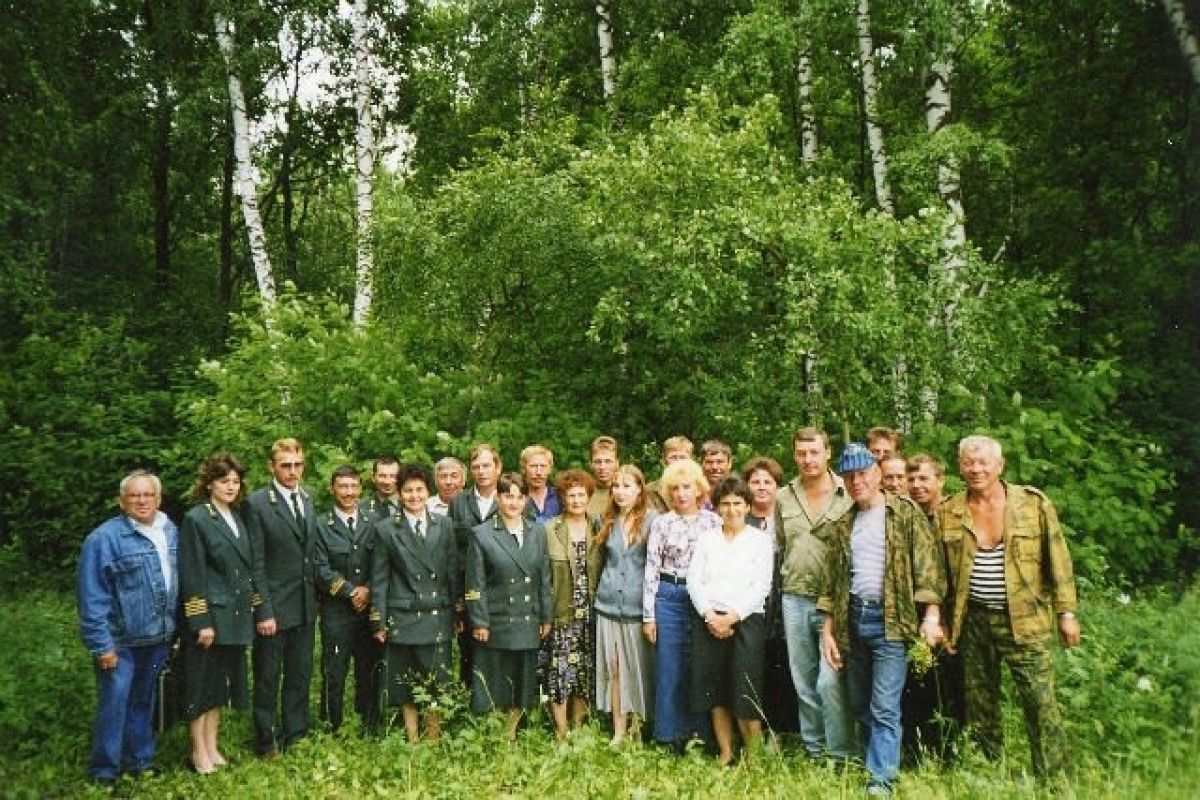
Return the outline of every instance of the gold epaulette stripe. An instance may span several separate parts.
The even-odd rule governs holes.
[[[251,595],[251,602],[252,608],[256,608],[263,605],[263,600],[261,595],[257,592],[253,592]]]
[[[208,613],[208,604],[206,599],[201,597],[193,597],[184,602],[184,614],[189,617],[203,615]]]
[[[472,601],[477,601],[481,599],[481,592],[478,590],[471,590],[466,593],[464,599],[469,602]]]
[[[330,591],[330,595],[336,597],[337,597],[346,583],[345,579],[339,577],[331,584]]]
[[[380,612],[376,610],[372,610],[369,614],[369,621],[378,621],[382,619]]]

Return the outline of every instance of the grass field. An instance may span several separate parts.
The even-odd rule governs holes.
[[[196,776],[184,768],[188,737],[182,725],[173,726],[160,740],[161,776],[118,782],[113,795],[152,798],[509,798],[586,797],[626,798],[723,797],[837,798],[862,796],[863,776],[856,770],[840,771],[806,761],[792,742],[723,770],[698,749],[681,757],[632,743],[613,750],[599,722],[560,745],[554,742],[543,719],[533,719],[513,747],[505,743],[497,720],[458,714],[449,724],[443,742],[407,745],[398,730],[380,740],[361,738],[355,730],[316,734],[270,764],[252,755],[248,714],[227,711],[221,739],[232,766],[212,776]],[[1085,640],[1079,651],[1059,654],[1059,694],[1066,714],[1074,767],[1069,783],[1043,786],[1027,777],[1028,755],[1019,713],[1011,703],[1006,706],[1007,762],[990,764],[969,751],[949,770],[928,765],[903,771],[896,796],[919,798],[1077,797],[1082,798],[1200,798],[1200,593],[1175,594],[1160,590],[1132,600],[1112,593],[1089,592],[1084,599]],[[6,798],[99,797],[108,792],[87,782],[85,773],[95,688],[87,655],[79,643],[70,596],[50,592],[0,600],[0,795]]]

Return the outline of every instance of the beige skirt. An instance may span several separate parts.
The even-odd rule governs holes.
[[[623,621],[597,613],[596,618],[596,705],[599,710],[612,713],[635,713],[644,718],[652,716],[654,696],[654,649],[642,634],[640,621]],[[618,678],[620,694],[620,710],[612,709],[611,682],[614,675]]]

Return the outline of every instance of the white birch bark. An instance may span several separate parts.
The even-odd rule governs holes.
[[[232,23],[217,11],[214,16],[216,38],[226,66],[233,132],[235,164],[235,191],[239,196],[249,241],[249,247],[260,297],[265,310],[270,310],[276,303],[276,290],[257,198],[257,184],[252,161],[248,119],[242,85],[235,66],[234,33]]]
[[[371,55],[367,0],[354,0],[353,31],[355,61],[356,151],[356,252],[355,285],[352,320],[355,327],[362,328],[369,318],[373,297],[374,247],[373,226],[373,183],[375,167],[374,117],[372,99]]]
[[[961,197],[959,168],[955,156],[949,155],[938,164],[937,177],[938,193],[945,205],[950,218],[943,243],[947,256],[945,263],[947,270],[947,279],[954,282],[963,263],[963,249],[966,243],[965,216]],[[926,92],[926,121],[928,133],[932,136],[945,126],[951,110],[952,97],[949,87],[949,82],[953,69],[953,63],[949,55],[934,61],[931,67],[930,82]]]
[[[806,45],[799,54],[797,62],[797,77],[800,111],[801,143],[801,155],[803,163],[810,166],[815,165],[818,155],[818,146],[813,95],[813,78],[811,56],[811,50]]]
[[[597,29],[601,74],[603,85],[603,91],[606,102],[611,100],[615,92],[617,67],[614,48],[611,16],[608,0],[596,0]]]
[[[1181,51],[1197,88],[1200,89],[1200,44],[1187,19],[1184,0],[1160,0],[1167,15]]]
[[[871,156],[876,198],[879,207],[889,215],[894,215],[894,210],[888,177],[888,166],[883,134],[878,117],[878,86],[875,71],[875,57],[870,22],[869,0],[857,0],[856,19],[859,55],[864,103],[865,121]]]

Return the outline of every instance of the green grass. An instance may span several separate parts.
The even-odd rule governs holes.
[[[587,797],[664,799],[676,797],[845,798],[862,796],[863,775],[855,770],[841,772],[806,761],[791,743],[724,771],[698,749],[680,758],[634,744],[611,750],[599,725],[584,729],[562,746],[555,743],[540,718],[524,729],[515,747],[505,744],[498,720],[459,714],[442,743],[407,745],[398,730],[380,740],[362,739],[353,729],[338,735],[317,733],[274,762],[262,763],[251,754],[249,715],[227,711],[221,737],[232,767],[212,776],[196,776],[183,768],[188,736],[180,724],[161,737],[162,776],[118,782],[114,795],[153,798],[507,798]],[[990,764],[969,751],[952,770],[929,766],[903,771],[896,796],[919,798],[1192,798],[1200,796],[1200,673],[1200,593],[1193,591],[1180,598],[1157,592],[1127,604],[1096,594],[1085,598],[1085,643],[1078,651],[1059,655],[1058,676],[1075,769],[1069,784],[1044,787],[1026,777],[1028,757],[1019,713],[1011,702],[1006,705],[1007,762]],[[0,797],[103,797],[107,792],[86,782],[85,773],[95,688],[87,656],[79,642],[69,596],[39,593],[0,601]]]

